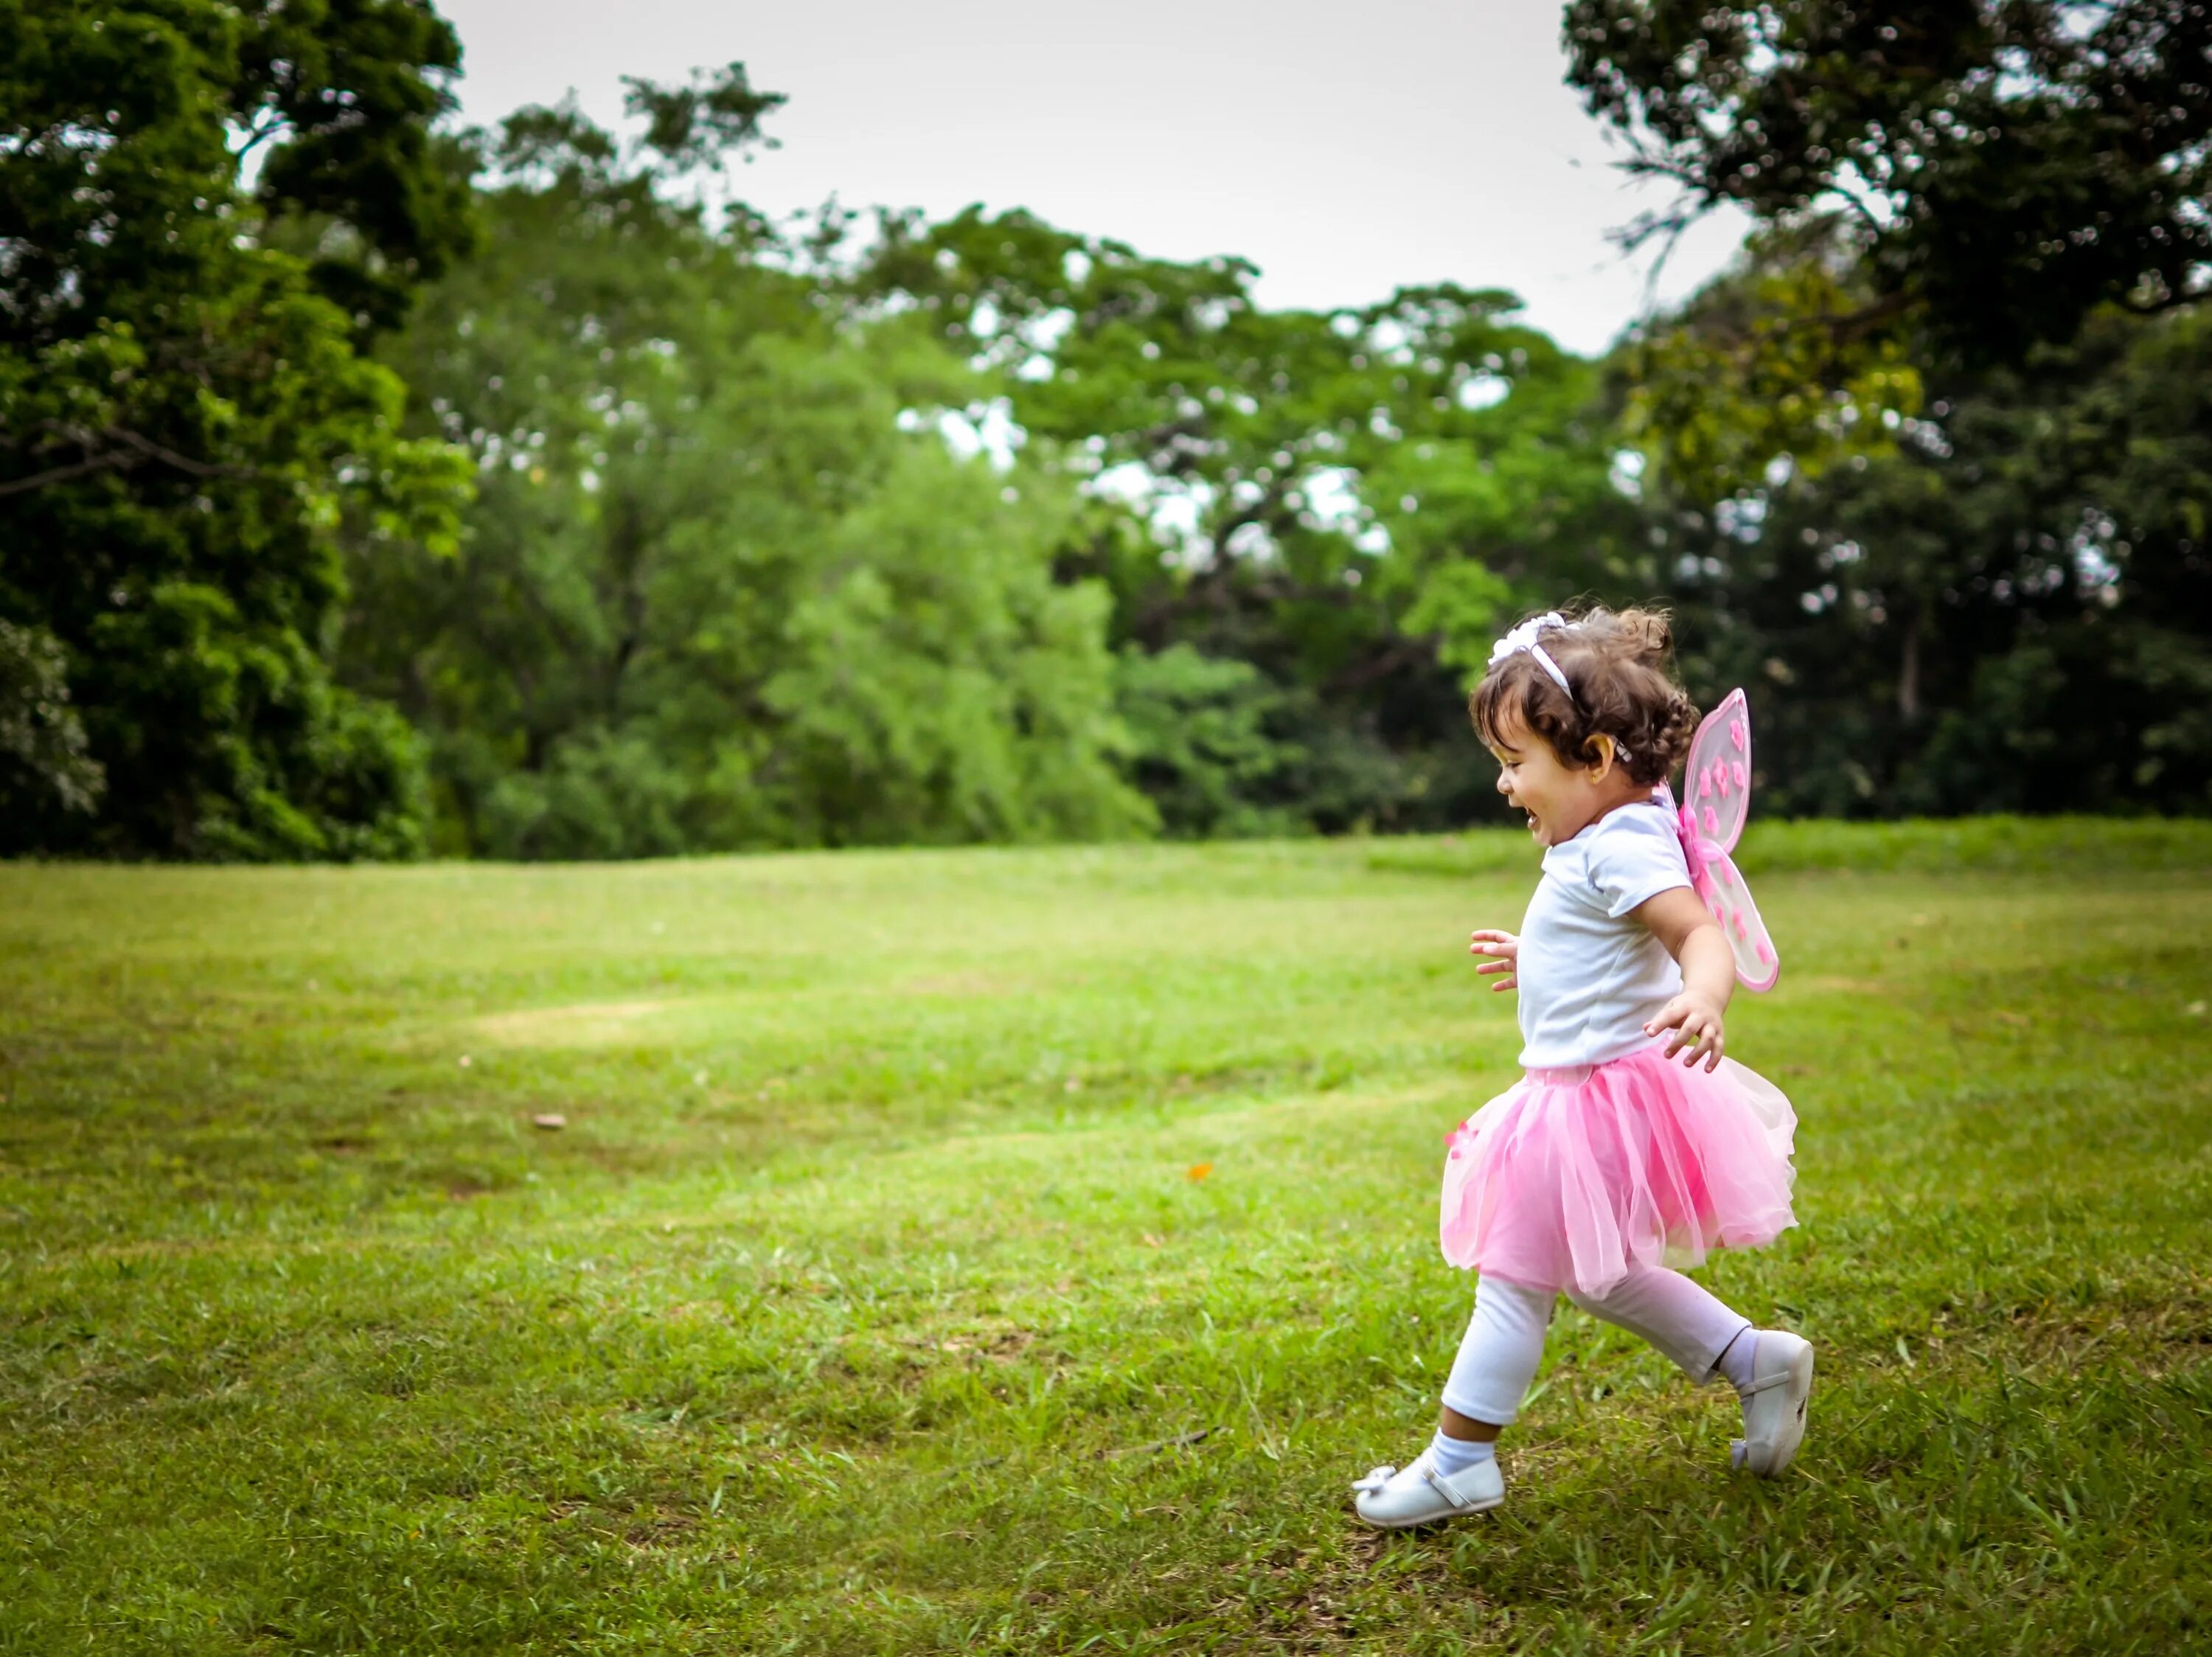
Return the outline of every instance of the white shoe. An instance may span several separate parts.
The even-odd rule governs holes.
[[[1479,1462],[1449,1479],[1433,1469],[1431,1451],[1426,1448],[1403,1470],[1385,1464],[1353,1483],[1358,1516],[1373,1527],[1389,1529],[1406,1528],[1495,1508],[1504,1502],[1504,1477],[1494,1456]]]
[[[1808,1342],[1788,1331],[1756,1331],[1753,1383],[1740,1390],[1745,1420],[1745,1437],[1731,1442],[1731,1465],[1760,1477],[1777,1477],[1787,1469],[1804,1438],[1814,1368],[1814,1349]]]

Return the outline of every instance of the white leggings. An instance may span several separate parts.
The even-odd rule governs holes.
[[[1500,1427],[1512,1423],[1539,1367],[1557,1294],[1486,1276],[1478,1281],[1475,1310],[1443,1389],[1443,1404],[1462,1416]],[[1673,1270],[1651,1269],[1633,1272],[1604,1297],[1568,1294],[1581,1309],[1647,1340],[1699,1383],[1710,1379],[1723,1353],[1751,1324],[1702,1287]]]

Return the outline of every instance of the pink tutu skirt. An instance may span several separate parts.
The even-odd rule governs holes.
[[[1526,1285],[1603,1296],[1635,1269],[1698,1264],[1713,1248],[1764,1246],[1792,1224],[1794,1112],[1781,1092],[1753,1071],[1725,1058],[1712,1074],[1662,1058],[1662,1043],[1619,1059],[1568,1070],[1532,1070],[1449,1135],[1442,1196],[1441,1243],[1447,1261]]]

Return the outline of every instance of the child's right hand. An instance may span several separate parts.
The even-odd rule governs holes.
[[[1470,953],[1492,957],[1477,968],[1480,976],[1505,975],[1491,987],[1494,993],[1516,988],[1518,940],[1516,935],[1496,929],[1476,929],[1472,935]]]

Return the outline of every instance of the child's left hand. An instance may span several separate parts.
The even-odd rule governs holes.
[[[1512,990],[1517,987],[1517,959],[1519,940],[1516,935],[1498,929],[1483,929],[1473,931],[1470,953],[1492,958],[1477,968],[1479,976],[1504,975],[1491,985],[1492,992]]]
[[[1708,1074],[1716,1069],[1724,1052],[1723,1011],[1718,1003],[1690,991],[1674,997],[1644,1028],[1646,1034],[1656,1036],[1662,1031],[1675,1031],[1662,1056],[1668,1059],[1686,1050],[1686,1066],[1694,1069],[1702,1058]]]

